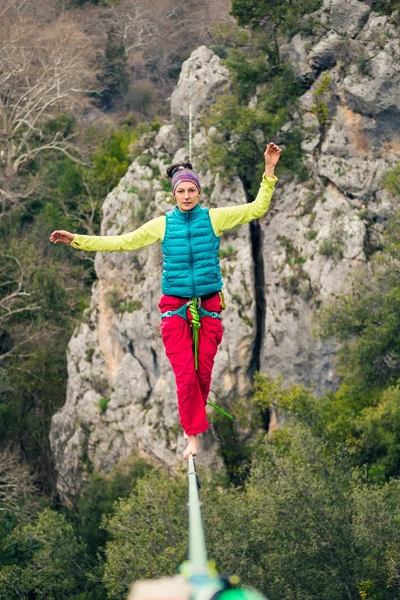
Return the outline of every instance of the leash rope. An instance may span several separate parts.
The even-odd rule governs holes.
[[[189,162],[192,162],[192,139],[193,135],[192,126],[192,95],[193,73],[193,66],[192,61],[193,60],[189,59]]]
[[[227,412],[223,409],[214,403],[209,401],[207,401],[207,404],[211,406],[217,410],[225,416],[230,419],[233,420],[234,417]]]
[[[197,309],[197,298],[193,298],[188,308],[192,318],[192,323],[191,321],[192,329],[192,334],[194,349],[194,353],[195,369],[198,370],[198,353],[199,329],[201,325],[199,313]]]

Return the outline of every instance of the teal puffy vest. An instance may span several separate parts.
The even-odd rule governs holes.
[[[163,294],[190,298],[207,295],[221,290],[223,284],[221,276],[218,252],[221,240],[215,235],[211,222],[208,208],[202,208],[199,204],[189,212],[182,212],[176,207],[166,214],[166,226],[164,238],[162,245],[163,257],[162,290]]]

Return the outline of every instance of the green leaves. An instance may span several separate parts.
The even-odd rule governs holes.
[[[241,577],[242,583],[252,585],[268,597],[340,600],[345,597],[357,599],[367,584],[370,597],[381,600],[395,597],[398,592],[398,584],[392,574],[399,567],[398,548],[400,529],[397,517],[400,488],[397,481],[378,489],[366,483],[353,468],[346,453],[335,451],[302,424],[285,424],[280,431],[259,442],[248,483],[245,488],[217,491],[208,480],[203,486],[202,495],[209,555],[215,559],[220,572],[235,570]]]
[[[5,566],[0,569],[0,597],[9,600],[18,600],[22,598],[35,598],[39,600],[61,600],[65,598],[84,599],[85,595],[79,595],[86,588],[85,573],[81,566],[84,548],[76,538],[71,525],[67,523],[64,516],[46,508],[38,517],[34,523],[19,527],[11,534],[9,542],[15,546],[15,554],[20,557],[19,564]]]
[[[90,476],[87,486],[84,488],[77,501],[77,510],[75,516],[75,524],[76,532],[82,537],[91,556],[95,557],[99,551],[103,551],[107,538],[106,523],[116,507],[115,503],[122,498],[126,498],[131,495],[139,480],[152,470],[151,465],[144,460],[134,455],[122,462],[109,474],[94,473]]]
[[[345,344],[339,352],[339,371],[346,381],[351,382],[361,390],[365,390],[372,386],[376,386],[380,389],[395,382],[400,375],[400,272],[398,260],[399,252],[399,225],[394,221],[388,230],[382,252],[373,256],[370,269],[361,273],[356,279],[353,292],[349,295],[340,297],[335,303],[325,308],[318,318],[321,338],[326,339],[334,337]]]
[[[304,14],[311,13],[317,10],[321,4],[319,0],[298,0],[296,3],[289,0],[233,0],[231,14],[237,18],[239,24],[243,26],[249,26],[256,30],[269,25],[276,30],[279,28],[281,33],[286,32],[294,33],[299,26],[299,21]]]
[[[137,141],[141,131],[123,127],[121,130],[115,131],[110,136],[98,149],[93,155],[93,166],[95,178],[102,187],[104,196],[106,194],[117,185],[119,181],[125,174],[129,166],[131,160],[130,149],[131,144]]]
[[[238,175],[242,181],[249,198],[257,193],[260,178],[264,168],[264,153],[266,144],[277,136],[281,127],[291,119],[290,112],[295,107],[297,98],[304,92],[303,86],[287,64],[276,64],[274,50],[255,36],[244,48],[237,46],[230,49],[226,61],[233,81],[231,93],[219,97],[204,120],[206,127],[215,127],[215,133],[211,135],[208,150],[208,162],[224,176]],[[285,150],[278,166],[278,173],[284,171],[301,173],[301,131],[293,126],[285,135]]]
[[[127,499],[120,502],[113,517],[105,525],[111,539],[106,548],[105,580],[110,599],[124,599],[133,580],[173,575],[179,565],[185,558],[187,543],[187,515],[186,506],[187,500],[186,477],[171,478],[164,472],[158,471],[139,481],[136,491]]]

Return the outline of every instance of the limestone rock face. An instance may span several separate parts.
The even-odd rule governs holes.
[[[355,111],[374,117],[380,116],[386,127],[390,126],[389,120],[394,128],[398,130],[400,106],[400,41],[398,33],[390,27],[381,30],[380,36],[392,32],[393,37],[384,37],[379,44],[384,44],[383,48],[377,47],[375,42],[367,42],[364,57],[365,64],[363,68],[364,72],[360,74],[354,64],[343,83],[345,95],[349,106]]]
[[[283,44],[280,48],[280,54],[281,60],[289,62],[298,76],[304,79],[311,75],[312,69],[308,62],[307,47],[311,45],[311,38],[304,38],[299,32],[287,43]]]
[[[299,33],[281,49],[308,87],[299,102],[299,110],[280,132],[281,140],[292,126],[300,124],[303,132],[302,146],[309,175],[307,181],[285,176],[279,181],[269,213],[261,220],[262,256],[253,256],[254,232],[246,225],[224,235],[221,241],[221,262],[227,306],[223,321],[225,333],[214,367],[211,398],[233,407],[235,398],[249,394],[254,357],[263,372],[283,375],[285,382],[313,386],[319,395],[337,386],[332,366],[336,348],[313,337],[313,315],[322,305],[350,289],[352,273],[366,264],[368,255],[379,246],[383,228],[394,211],[392,197],[383,189],[382,178],[400,159],[399,130],[399,32],[389,17],[377,17],[363,2],[332,0],[313,16],[324,24],[323,33],[303,38]],[[98,280],[94,285],[91,302],[68,347],[68,386],[65,406],[53,418],[51,436],[60,492],[66,497],[77,493],[91,470],[109,471],[119,460],[135,451],[172,470],[181,460],[184,443],[177,413],[174,377],[164,352],[158,326],[162,255],[159,243],[133,253],[97,253],[95,263]],[[113,191],[105,198],[101,235],[119,234],[134,229],[140,224],[171,209],[173,204],[164,173],[167,164],[188,158],[187,146],[175,121],[164,124]],[[197,119],[193,144],[193,163],[201,172],[204,205],[211,206],[233,206],[247,201],[239,179],[222,180],[203,161],[209,136],[218,134],[218,130],[203,131]],[[219,91],[229,85],[227,70],[212,51],[202,46],[192,53],[193,77],[193,112],[196,119]],[[171,116],[180,122],[188,113],[189,61],[183,65],[179,83],[171,99]],[[215,437],[212,430],[203,437],[201,459],[209,465],[220,465]],[[266,302],[266,312],[260,320],[255,301],[255,287],[260,291],[260,279],[255,280],[255,259],[265,274],[261,292]],[[257,108],[257,93],[251,102],[250,110]]]
[[[357,34],[365,23],[371,10],[370,5],[354,0],[324,0],[324,8],[329,9],[329,25],[334,31],[342,35],[353,37]]]
[[[307,57],[307,64],[311,67],[318,70],[326,70],[332,68],[337,62],[341,55],[344,48],[344,40],[336,33],[332,31],[314,46]]]
[[[318,394],[336,386],[332,367],[335,348],[314,338],[312,333],[314,313],[323,303],[350,289],[353,271],[365,264],[369,253],[378,247],[385,222],[395,211],[393,200],[383,188],[382,180],[385,173],[395,166],[400,157],[400,127],[398,107],[399,95],[397,90],[400,62],[398,47],[400,36],[389,17],[379,17],[371,12],[366,5],[358,6],[353,14],[344,2],[334,0],[325,3],[320,15],[332,30],[318,40],[302,60],[302,73],[313,72],[315,81],[300,100],[303,146],[311,180],[304,183],[289,182],[277,186],[272,210],[262,222],[264,234],[264,255],[267,307],[265,336],[261,354],[261,370],[274,374],[283,373],[285,381],[298,382],[313,386]],[[354,19],[354,28],[346,32],[345,19]],[[357,34],[357,40],[349,40],[347,35]]]
[[[200,46],[183,65],[177,86],[171,97],[171,117],[177,119],[182,117],[187,118],[190,98],[190,94],[192,98],[192,112],[194,119],[203,111],[205,107],[211,104],[216,95],[228,86],[229,78],[229,73],[226,67],[223,66],[219,57],[206,46]],[[190,77],[190,64],[192,68],[192,77]]]

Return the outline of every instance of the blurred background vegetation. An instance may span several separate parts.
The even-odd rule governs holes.
[[[99,234],[102,201],[126,171],[144,133],[156,130],[168,111],[167,98],[176,82],[182,62],[199,43],[208,43],[230,70],[233,86],[229,96],[221,98],[204,119],[207,126],[216,126],[224,141],[210,142],[208,158],[221,173],[239,175],[250,198],[254,194],[255,170],[262,171],[264,143],[272,138],[287,147],[279,171],[306,180],[308,175],[301,156],[301,130],[293,128],[281,137],[280,128],[287,122],[305,88],[279,56],[278,40],[300,31],[312,34],[313,20],[301,18],[319,7],[319,0],[286,1],[240,0],[210,4],[204,1],[160,2],[149,9],[144,2],[85,0],[22,2],[6,0],[1,14],[0,99],[0,218],[0,600],[124,599],[131,580],[173,573],[186,554],[186,473],[172,477],[134,456],[107,475],[94,473],[74,505],[61,507],[56,493],[48,436],[51,417],[66,397],[66,346],[90,299],[90,286],[96,278],[92,256],[49,245],[48,236],[54,228]],[[400,241],[400,221],[396,216],[387,229],[384,242],[348,296],[325,308],[318,316],[319,335],[340,341],[337,369],[342,381],[338,391],[317,400],[312,391],[261,375],[256,376],[252,398],[238,400],[235,426],[216,415],[214,424],[226,468],[223,474],[204,473],[203,498],[209,553],[220,571],[235,572],[270,598],[394,600],[400,596]],[[400,198],[400,171],[397,167],[385,179],[386,190]],[[275,433],[265,431],[266,413],[276,411],[285,422]],[[394,1],[376,0],[373,9],[388,15],[395,7]],[[26,60],[32,53],[46,62]]]

